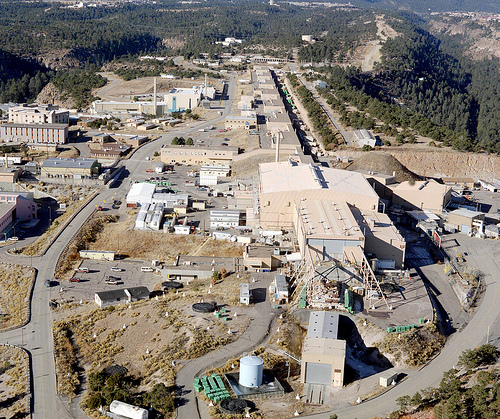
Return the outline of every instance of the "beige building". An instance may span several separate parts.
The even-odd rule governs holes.
[[[163,101],[156,101],[156,109],[154,101],[109,101],[97,100],[92,103],[92,114],[97,115],[105,115],[110,114],[127,116],[130,115],[137,115],[146,114],[155,115],[167,113],[167,104]]]
[[[90,179],[97,177],[101,171],[101,166],[97,160],[81,158],[75,159],[53,158],[49,158],[42,163],[41,170],[41,179],[60,179],[62,180],[71,179],[75,180]]]
[[[479,182],[475,182],[474,179],[470,178],[450,177],[442,177],[441,180],[445,185],[462,187],[465,188],[473,188]]]
[[[21,174],[22,170],[21,168],[16,167],[10,168],[12,167],[5,168],[1,167],[3,168],[0,168],[0,184],[4,183],[9,184],[15,183],[18,179]]]
[[[449,213],[448,223],[456,226],[459,231],[466,234],[473,233],[477,231],[482,231],[484,223],[485,218],[485,214],[480,212],[472,211],[464,208],[460,208]]]
[[[113,261],[115,256],[115,252],[111,251],[88,250],[80,250],[79,253],[80,257],[86,259],[102,260]]]
[[[294,205],[295,201],[322,200],[332,203],[343,201],[362,210],[379,211],[379,197],[361,174],[343,170],[322,167],[311,164],[296,163],[290,160],[286,162],[272,163],[264,163],[259,165],[259,179],[260,183],[259,198],[259,210],[258,223],[264,229],[293,228],[293,220],[297,212]]]
[[[432,179],[431,180],[410,182],[408,181],[393,185],[389,185],[386,187],[392,191],[392,205],[396,207],[400,207],[407,210],[413,210],[417,209],[430,211],[437,214],[441,214],[451,200],[451,196],[452,190],[451,186],[440,184]]]
[[[281,266],[281,258],[280,251],[271,246],[251,245],[247,245],[244,252],[243,257],[244,266],[249,270],[254,272],[269,271],[273,271]]]
[[[301,362],[301,383],[308,384],[319,384],[327,386],[339,387],[343,387],[345,365],[346,347],[346,341],[338,339],[338,333],[339,317],[338,313],[322,311],[313,311],[310,315],[308,330],[303,346]]]
[[[193,109],[199,106],[200,102],[202,98],[203,90],[203,86],[197,86],[192,88],[174,88],[165,95],[165,99],[166,105],[168,111],[173,112],[184,111],[188,109]]]
[[[404,239],[386,214],[367,210],[361,210],[343,201],[336,201],[333,205],[331,201],[306,199],[295,201],[294,229],[297,235],[301,255],[312,262],[335,259],[340,261],[347,260],[360,264],[360,252],[369,253],[378,259],[394,261],[397,268],[402,268],[404,263],[406,243]]]
[[[238,147],[223,147],[219,148],[211,147],[187,146],[175,145],[168,145],[161,148],[161,161],[166,164],[170,165],[178,163],[183,164],[205,166],[231,166],[233,161],[234,157],[238,155]]]
[[[257,120],[256,116],[245,116],[231,115],[225,118],[225,129],[236,129],[241,128],[248,129],[252,129],[256,128],[257,124]]]
[[[67,124],[29,124],[7,123],[0,125],[0,138],[2,142],[45,144],[66,144],[68,137],[68,128]]]
[[[58,110],[60,107],[49,104],[22,104],[24,105],[9,108],[9,117],[8,121],[11,123],[22,124],[69,124],[69,111]]]

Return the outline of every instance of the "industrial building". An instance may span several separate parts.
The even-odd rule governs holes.
[[[203,86],[198,86],[191,88],[174,88],[165,95],[165,101],[167,110],[171,112],[175,112],[184,111],[188,109],[193,109],[199,106],[202,98],[203,90]]]
[[[289,229],[293,228],[293,219],[297,212],[294,208],[294,201],[317,200],[323,200],[335,203],[340,201],[347,202],[361,210],[378,211],[379,207],[379,197],[364,177],[359,173],[307,164],[297,163],[290,160],[286,162],[272,163],[264,163],[259,165],[259,175],[260,185],[259,198],[260,208],[258,217],[255,222],[259,224],[264,230]]]
[[[271,246],[253,245],[247,245],[243,254],[243,262],[246,269],[253,272],[267,272],[274,271],[280,267],[282,263],[280,249]]]
[[[425,210],[430,211],[438,215],[442,213],[449,203],[451,199],[452,187],[448,185],[444,185],[440,184],[431,178],[430,180],[411,182],[407,181],[397,184],[391,185],[387,185],[387,189],[392,193],[392,207],[401,208],[407,210]]]
[[[137,147],[148,141],[150,137],[143,135],[120,134],[114,133],[110,133],[102,132],[92,136],[92,142],[109,143],[120,143],[125,144],[131,147]]]
[[[473,211],[463,208],[459,208],[449,213],[448,224],[454,225],[457,230],[465,234],[471,234],[478,231],[482,233],[485,218],[485,214],[481,212]]]
[[[42,163],[41,170],[41,179],[55,179],[68,180],[70,179],[75,180],[92,179],[97,177],[101,172],[101,164],[95,159],[91,159],[79,158],[75,159],[55,158],[49,158]]]
[[[294,226],[302,256],[312,261],[325,260],[349,260],[354,263],[362,261],[363,253],[369,253],[381,260],[392,260],[398,268],[403,268],[406,248],[406,242],[387,215],[374,211],[362,210],[344,201],[333,202],[324,200],[301,200],[293,202],[295,211]]]
[[[365,146],[369,146],[373,148],[376,146],[381,145],[381,143],[379,139],[374,136],[371,132],[365,129],[360,129],[362,130],[355,130],[354,133],[355,140],[357,141],[359,146],[361,147]]]
[[[60,110],[59,107],[51,104],[22,104],[22,105],[9,108],[8,122],[16,124],[62,124],[69,125],[69,111],[65,110]]]
[[[246,129],[255,129],[257,126],[257,116],[245,116],[231,115],[225,118],[225,129],[237,129],[241,128]]]
[[[168,165],[177,164],[175,163],[183,164],[205,166],[231,166],[234,159],[238,154],[238,147],[219,147],[221,148],[204,146],[203,147],[197,146],[166,145],[161,148],[161,161]]]
[[[246,225],[246,213],[236,210],[210,210],[210,228],[214,229],[221,228],[235,228]]]
[[[176,193],[164,193],[156,192],[156,186],[151,183],[141,182],[133,184],[126,198],[127,207],[135,207],[156,204],[162,204],[166,210],[168,208],[174,209],[178,214],[186,214],[188,203],[188,194]]]
[[[168,111],[166,102],[162,101],[157,101],[156,103],[153,101],[109,101],[97,100],[92,103],[91,113],[94,115],[105,115],[109,114],[126,116],[147,114],[152,115],[164,114]]]
[[[310,314],[308,330],[306,337],[304,341],[301,361],[301,382],[305,384],[318,384],[328,386],[343,387],[345,365],[346,347],[346,341],[338,339],[339,314],[325,311],[315,311]]]
[[[0,124],[0,141],[5,142],[35,144],[51,145],[66,144],[68,137],[68,124],[33,124],[11,123]]]
[[[149,299],[149,289],[143,286],[139,286],[137,287],[133,287],[122,289],[98,292],[95,293],[95,303],[101,308],[113,305],[115,304],[126,303],[147,299]]]
[[[23,193],[13,192],[0,192],[0,240],[5,240],[15,235],[17,225],[22,222],[27,222],[37,218],[37,206],[33,199],[33,194],[24,192]]]

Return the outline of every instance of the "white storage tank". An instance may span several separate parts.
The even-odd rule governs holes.
[[[132,419],[148,419],[148,411],[145,409],[116,400],[114,400],[110,406],[110,412],[119,415]]]
[[[249,387],[254,388],[258,387],[262,385],[263,375],[263,362],[262,358],[255,356],[245,356],[240,359],[240,365],[239,384],[245,387]]]

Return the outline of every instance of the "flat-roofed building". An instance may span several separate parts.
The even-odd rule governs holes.
[[[4,240],[15,235],[16,227],[17,223],[22,222],[28,222],[37,218],[37,206],[33,199],[33,194],[25,192],[0,192],[0,240]]]
[[[246,246],[243,256],[243,261],[244,265],[248,270],[256,272],[269,271],[274,271],[281,266],[281,256],[279,248],[275,248],[271,246],[254,245],[252,244]]]
[[[431,178],[430,180],[411,182],[407,181],[397,184],[386,186],[392,193],[392,205],[407,210],[427,210],[437,214],[441,214],[451,200],[452,187],[448,185],[444,185],[440,184]]]
[[[234,159],[238,154],[238,147],[219,147],[221,148],[204,146],[203,147],[197,146],[166,145],[161,148],[161,161],[166,164],[171,165],[178,163],[181,164],[197,165],[202,166],[231,166]]]
[[[130,287],[125,289],[121,289],[97,292],[95,294],[95,303],[101,308],[113,305],[115,304],[128,303],[141,300],[148,299],[150,294],[148,288],[141,286],[136,287]]]
[[[193,109],[199,106],[200,102],[202,98],[203,90],[203,86],[197,86],[192,88],[174,88],[168,92],[165,96],[165,100],[168,111],[173,112],[184,111],[188,109]]]
[[[10,123],[21,124],[62,124],[69,125],[69,111],[65,110],[60,110],[58,106],[47,104],[21,104],[23,105],[9,108],[9,115],[8,120]]]
[[[232,228],[246,225],[245,218],[246,213],[238,210],[210,210],[210,228],[214,229],[222,227],[225,228]]]
[[[269,290],[272,296],[273,301],[279,304],[288,304],[289,300],[289,293],[288,284],[286,280],[286,275],[277,274],[274,279],[269,288]]]
[[[66,144],[68,137],[68,124],[30,124],[8,123],[0,124],[0,138],[2,142],[24,143],[49,145]]]
[[[79,158],[75,159],[55,158],[49,158],[42,163],[41,170],[41,179],[71,179],[75,180],[90,179],[96,178],[101,173],[101,164],[95,159]]]
[[[369,131],[365,129],[360,129],[362,130],[356,130],[354,131],[354,135],[355,139],[360,147],[367,145],[373,148],[374,147],[378,145],[380,145],[380,140],[379,140]]]
[[[398,269],[403,267],[406,247],[406,243],[404,239],[386,214],[365,210],[361,210],[342,201],[333,202],[324,200],[299,200],[294,202],[296,213],[294,220],[294,227],[302,256],[312,261],[321,260],[348,260],[354,263],[359,263],[360,252],[370,253],[383,260],[393,260]]]
[[[108,101],[98,100],[93,102],[91,111],[93,115],[105,115],[110,114],[115,115],[130,116],[134,115],[139,116],[143,114],[148,114],[153,115],[162,114],[167,112],[167,104],[163,101],[156,101],[156,110],[154,101]]]
[[[338,339],[339,314],[325,311],[313,311],[310,315],[308,330],[303,346],[301,362],[301,382],[305,384],[319,384],[328,386],[341,387],[343,386],[346,350],[346,341]]]
[[[260,182],[259,199],[259,214],[257,222],[263,229],[268,230],[293,227],[293,219],[296,214],[293,203],[297,201],[314,200],[322,200],[334,202],[344,201],[363,210],[378,211],[379,203],[379,198],[362,174],[337,169],[327,168],[310,164],[297,163],[290,160],[286,162],[272,163],[264,163],[259,165],[259,178]]]
[[[477,183],[473,178],[461,177],[442,177],[441,180],[445,185],[462,187],[463,188],[474,188]]]
[[[245,116],[231,115],[225,118],[225,129],[237,129],[241,128],[246,129],[254,129],[257,125],[257,120],[256,116]]]
[[[0,167],[0,184],[11,184],[16,183],[18,179],[22,172],[22,169],[19,167]]]
[[[485,213],[474,211],[467,209],[463,208],[459,208],[449,213],[448,224],[456,225],[458,230],[463,233],[468,234],[478,231],[482,231],[484,223],[485,217]]]

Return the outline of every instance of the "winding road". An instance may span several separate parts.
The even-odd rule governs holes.
[[[66,404],[62,402],[56,391],[56,385],[50,308],[48,304],[52,293],[56,293],[58,289],[47,289],[44,285],[44,280],[53,278],[56,262],[65,246],[91,214],[98,203],[111,199],[115,193],[127,194],[129,181],[122,181],[117,188],[103,190],[87,205],[80,211],[43,256],[32,258],[5,254],[6,247],[0,251],[2,261],[28,265],[32,262],[38,271],[31,299],[31,318],[26,326],[11,331],[0,333],[0,342],[21,346],[29,352],[32,360],[33,418],[39,419],[74,417]],[[356,405],[354,400],[328,413],[310,416],[315,418],[328,419],[333,412],[341,418],[352,418],[365,419],[386,414],[397,408],[395,401],[399,396],[410,395],[424,388],[438,385],[443,373],[455,365],[461,352],[486,342],[488,326],[491,341],[498,346],[500,341],[500,282],[498,259],[500,252],[500,244],[490,241],[493,251],[475,253],[476,239],[461,236],[460,241],[470,249],[469,256],[485,275],[484,280],[485,288],[481,303],[468,325],[451,337],[439,355],[423,368],[410,374],[405,380],[387,392],[369,401]],[[194,419],[200,416],[191,385],[194,375],[207,366],[223,363],[228,357],[250,350],[264,339],[272,321],[273,315],[268,301],[257,304],[254,319],[241,338],[218,351],[186,363],[177,375],[176,382],[181,389],[182,402],[177,413],[180,419]],[[162,145],[170,142],[173,135],[185,135],[198,125],[163,135],[156,140],[142,146],[123,164],[128,172],[126,176],[131,179],[137,173],[142,173],[151,163],[144,160]],[[222,114],[209,121],[201,122],[197,125],[215,124],[225,118],[231,111],[235,88],[236,76],[230,75],[228,97]]]
[[[24,256],[11,255],[5,252],[12,246],[3,247],[0,251],[0,259],[5,262],[29,266],[32,262],[33,267],[37,269],[37,273],[31,300],[31,315],[28,323],[23,327],[6,332],[0,333],[0,343],[6,343],[23,347],[30,354],[32,369],[32,404],[33,410],[32,417],[36,419],[71,418],[75,417],[66,403],[62,401],[56,390],[56,383],[53,342],[51,326],[51,314],[49,306],[51,295],[58,292],[58,287],[46,288],[44,284],[45,279],[54,279],[54,272],[57,260],[63,249],[94,210],[96,205],[100,204],[104,201],[112,200],[115,194],[127,194],[130,182],[123,180],[117,188],[109,189],[103,188],[98,195],[83,208],[79,212],[49,248],[43,256],[31,258]],[[232,110],[232,100],[234,96],[236,79],[235,75],[229,75],[228,92],[229,100],[225,101],[225,105],[222,114],[210,120],[204,121],[162,136],[157,139],[142,146],[127,160],[122,161],[127,172],[126,177],[133,178],[136,173],[143,173],[146,168],[150,166],[150,162],[145,160],[146,156],[150,156],[164,144],[170,144],[172,138],[177,135],[185,135],[199,125],[215,124],[223,120]]]

